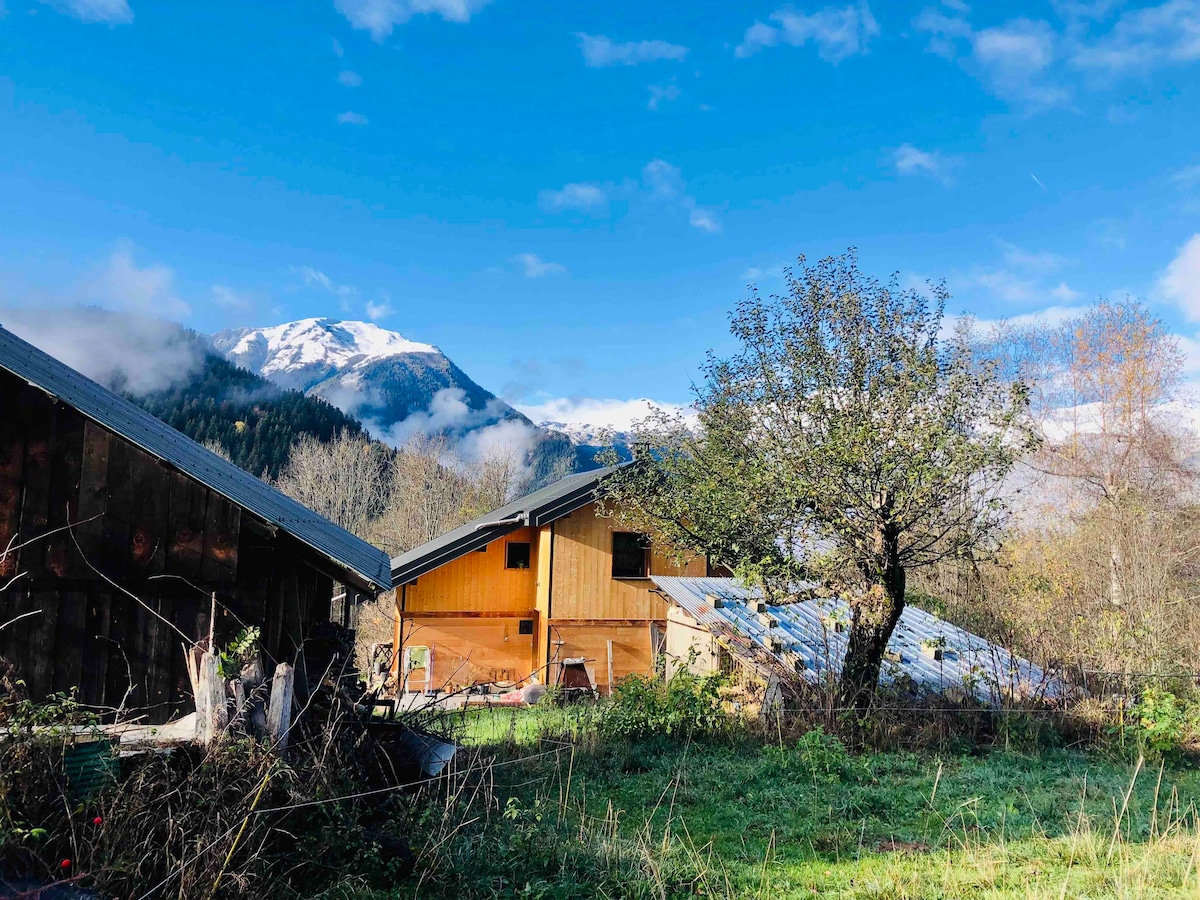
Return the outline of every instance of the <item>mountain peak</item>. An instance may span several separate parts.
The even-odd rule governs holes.
[[[269,327],[232,329],[215,334],[211,340],[216,350],[238,365],[286,386],[304,390],[335,372],[342,373],[386,358],[417,354],[442,354],[434,345],[409,340],[398,333],[367,322],[326,318],[308,318]]]

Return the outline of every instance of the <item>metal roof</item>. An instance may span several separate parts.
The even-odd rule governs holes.
[[[498,538],[524,527],[540,527],[563,517],[593,501],[598,483],[618,467],[608,467],[569,476],[498,508],[391,560],[393,585],[405,584],[461,556],[487,545]]]
[[[761,620],[754,607],[763,597],[757,589],[750,589],[731,578],[701,578],[652,575],[652,579],[661,591],[692,618],[717,633],[729,629],[748,638],[811,682],[838,675],[848,642],[849,606],[841,599],[812,597],[815,582],[796,585],[797,595],[810,598],[783,605],[766,604],[766,615],[779,624],[771,628]],[[921,689],[942,694],[958,692],[974,696],[978,701],[992,705],[1014,697],[1060,697],[1065,690],[1061,681],[1049,672],[999,646],[913,606],[907,604],[889,643],[881,680],[889,684],[907,676]],[[945,638],[943,660],[936,660],[922,651],[922,641]],[[713,604],[713,597],[721,600],[719,607]]]
[[[391,571],[387,555],[178,432],[160,420],[59,361],[0,327],[0,367],[74,408],[87,417],[196,480],[270,524],[274,525],[344,569],[357,587],[373,592],[391,589]]]

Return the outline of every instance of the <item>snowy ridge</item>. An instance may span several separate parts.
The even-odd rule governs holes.
[[[302,376],[312,373],[345,372],[381,359],[417,353],[441,355],[434,345],[409,340],[401,335],[370,323],[319,318],[309,318],[276,326],[226,331],[214,336],[214,344],[228,359],[256,373],[281,383],[309,380]]]
[[[650,418],[657,409],[681,417],[690,424],[696,420],[695,410],[690,407],[672,403],[658,403],[647,398],[636,398],[628,400],[608,399],[584,399],[556,398],[537,404],[518,404],[517,408],[541,427],[565,434],[576,445],[601,445],[613,440],[623,444],[638,424]]]

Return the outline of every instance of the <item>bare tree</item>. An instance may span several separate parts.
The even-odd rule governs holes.
[[[1178,507],[1193,476],[1188,461],[1192,439],[1169,404],[1181,385],[1182,359],[1177,342],[1142,304],[1130,300],[1120,303],[1101,301],[1082,314],[1054,327],[1030,327],[1011,336],[1018,349],[1017,357],[1032,388],[1031,410],[1042,439],[1038,451],[1028,461],[1043,486],[1043,493],[1079,517],[1108,520],[1110,532],[1108,594],[1113,605],[1123,603],[1127,566],[1119,539],[1132,525],[1130,517]]]
[[[373,524],[372,535],[376,543],[392,554],[398,554],[433,539],[470,518],[466,510],[472,491],[470,480],[461,470],[444,437],[419,435],[410,439],[396,454],[392,462],[388,482],[387,501],[381,515]]]
[[[213,453],[228,462],[232,462],[232,458],[226,449],[218,440],[213,439],[209,439],[202,442],[202,446],[207,450]]]
[[[921,586],[940,597],[959,621],[1041,659],[1057,663],[1086,678],[1117,679],[1126,690],[1134,690],[1144,677],[1159,677],[1200,668],[1200,618],[1196,614],[1200,568],[1200,522],[1196,519],[1194,441],[1180,414],[1181,360],[1177,342],[1143,305],[1129,300],[1122,303],[1100,302],[1077,317],[1054,326],[1000,329],[991,343],[1031,385],[1031,413],[1042,441],[1023,462],[1020,526],[1007,536],[999,565],[978,567],[946,566],[927,574]]]
[[[385,447],[364,437],[351,436],[340,431],[330,442],[323,442],[310,435],[303,435],[292,448],[289,460],[276,483],[279,489],[332,522],[361,537],[370,536],[372,523],[384,508],[388,491],[388,452]]]

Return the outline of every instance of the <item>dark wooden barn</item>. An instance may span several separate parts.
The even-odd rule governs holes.
[[[269,660],[292,662],[303,676],[305,652],[329,618],[336,584],[353,593],[378,594],[392,586],[387,555],[333,524],[0,327],[0,652],[35,699],[78,688],[79,701],[108,711],[120,705],[154,723],[193,709],[183,645],[208,638],[215,593],[214,642],[221,648],[249,625],[261,629],[261,646]]]

